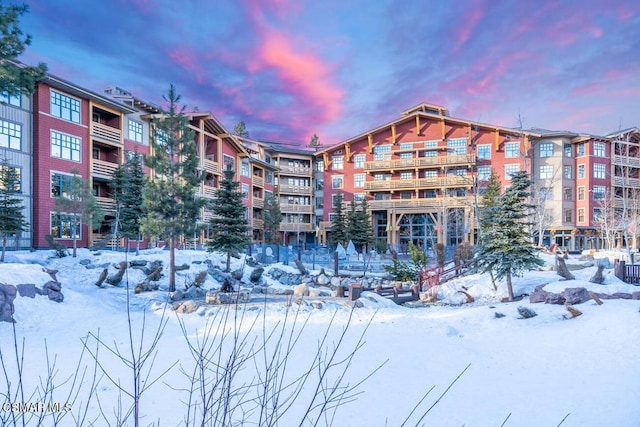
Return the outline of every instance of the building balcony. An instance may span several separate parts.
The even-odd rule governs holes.
[[[113,198],[101,197],[96,197],[96,201],[97,203],[102,209],[105,213],[111,213],[115,212],[115,201]]]
[[[389,171],[424,168],[431,168],[438,167],[445,168],[459,166],[468,166],[475,163],[475,155],[465,155],[456,155],[414,158],[365,162],[364,170],[369,172],[376,171]]]
[[[307,177],[311,177],[313,173],[313,169],[309,167],[302,167],[284,166],[279,167],[279,172],[281,176],[290,176]]]
[[[263,209],[264,207],[264,199],[259,197],[253,196],[252,199],[252,207],[254,208],[258,208]]]
[[[255,186],[260,187],[264,187],[264,178],[259,176],[254,176],[256,175],[252,176],[252,185]]]
[[[281,223],[279,229],[280,231],[285,232],[310,232],[314,231],[313,224],[309,223]]]
[[[636,157],[625,156],[619,155],[615,155],[611,157],[612,163],[612,164],[622,166],[628,166],[633,167],[640,168],[640,158]]]
[[[216,196],[216,192],[217,188],[212,186],[207,185],[203,185],[202,190],[202,197],[204,197],[210,199],[214,199]]]
[[[280,194],[298,194],[311,195],[313,192],[313,187],[309,186],[300,186],[284,185],[280,185],[277,187]]]
[[[116,163],[109,162],[102,160],[92,159],[92,164],[91,173],[92,177],[96,178],[100,178],[108,180],[111,180],[115,170],[119,165]]]
[[[616,187],[636,188],[640,188],[640,179],[638,178],[627,178],[615,176],[613,177],[612,178],[612,185]]]
[[[370,211],[378,210],[397,209],[431,208],[456,207],[470,206],[473,202],[471,196],[467,197],[448,197],[413,199],[400,199],[378,200],[373,200],[368,202],[368,207]]]
[[[118,128],[116,128],[99,123],[95,122],[91,122],[91,126],[90,131],[92,136],[100,139],[101,140],[121,145],[123,144],[122,139],[122,131]]]
[[[219,173],[219,167],[218,163],[212,160],[206,159],[203,160],[203,165],[206,172],[210,173],[215,174]]]
[[[308,214],[312,214],[314,209],[312,205],[289,204],[280,204],[280,209],[282,213],[293,213]]]
[[[320,230],[325,230],[323,231],[330,230],[332,226],[332,222],[330,221],[320,221],[319,226]]]
[[[424,178],[416,179],[398,180],[400,179],[391,180],[369,181],[365,182],[365,190],[372,191],[409,190],[416,189],[432,189],[456,187],[466,187],[471,188],[473,185],[473,178],[470,176],[446,176],[448,177]]]
[[[260,219],[253,219],[252,222],[252,228],[255,229],[264,229],[264,220]]]

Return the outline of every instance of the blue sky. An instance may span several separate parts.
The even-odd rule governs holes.
[[[422,102],[446,106],[454,117],[517,128],[520,114],[524,126],[600,134],[640,125],[640,3],[623,0],[457,0],[419,0],[404,2],[385,0],[109,0],[25,0],[30,9],[21,22],[22,29],[34,38],[21,60],[27,63],[47,62],[51,73],[97,92],[114,85],[133,92],[137,97],[160,105],[170,83],[175,85],[187,107],[211,112],[230,130],[242,119],[252,138],[277,140],[306,145],[315,132],[323,145],[335,144],[398,117],[403,110]]]

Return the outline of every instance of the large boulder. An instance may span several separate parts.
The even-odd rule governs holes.
[[[250,281],[253,283],[257,283],[259,282],[261,277],[264,272],[264,268],[262,267],[256,267],[251,273],[250,277]]]
[[[17,294],[17,290],[15,286],[11,285],[4,284],[0,284],[0,321],[15,323],[13,316],[15,309],[13,302]]]
[[[565,300],[565,304],[569,304],[574,305],[583,303],[591,299],[588,290],[582,287],[576,288],[567,288],[563,291],[562,296]]]
[[[331,281],[331,279],[324,274],[322,272],[316,279],[316,283],[321,286],[323,286],[328,285]]]
[[[61,291],[61,283],[52,280],[44,284],[43,287],[46,292],[49,299],[55,302],[61,302],[65,299]]]
[[[309,292],[309,287],[305,284],[301,284],[296,286],[295,286],[293,291],[293,295],[299,297],[305,297],[309,296],[310,290]]]
[[[548,292],[543,289],[545,285],[538,285],[535,289],[531,294],[529,298],[530,298],[530,303],[538,303],[545,302],[548,296],[549,292]]]

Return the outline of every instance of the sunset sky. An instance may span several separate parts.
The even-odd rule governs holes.
[[[108,86],[118,86],[149,102],[162,105],[162,97],[172,82],[188,107],[211,112],[230,130],[242,119],[251,137],[306,145],[315,132],[324,146],[334,144],[394,119],[404,110],[423,102],[446,106],[451,116],[508,127],[517,127],[519,113],[524,126],[600,134],[640,125],[640,2],[625,0],[415,0],[411,1],[371,0],[86,0],[25,0],[31,10],[20,20],[23,31],[32,35],[34,41],[20,60],[29,64],[47,62],[50,73],[97,92]]]

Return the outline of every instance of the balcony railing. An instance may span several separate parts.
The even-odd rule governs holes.
[[[330,221],[320,221],[319,226],[320,230],[330,230],[332,226],[332,222]]]
[[[639,167],[640,167],[640,158],[627,156],[618,155],[614,155],[612,158],[612,163],[616,165],[626,166]]]
[[[254,186],[263,187],[264,187],[264,179],[263,177],[255,176],[256,175],[252,176],[252,183]]]
[[[207,185],[203,185],[203,189],[202,196],[209,199],[214,199],[217,188],[212,186]]]
[[[313,213],[313,206],[309,205],[291,204],[280,204],[280,209],[282,213],[292,213],[309,214]]]
[[[278,191],[282,194],[312,194],[313,188],[310,186],[303,186],[283,185],[279,185],[278,187]]]
[[[391,180],[369,181],[365,182],[365,190],[383,190],[410,189],[431,188],[454,187],[470,187],[473,185],[473,181],[472,177],[460,176],[448,176],[446,177],[399,180],[397,179]]]
[[[279,167],[280,171],[280,175],[289,175],[309,177],[312,176],[313,171],[311,167],[306,167],[280,166],[282,167]]]
[[[101,178],[109,180],[111,179],[115,170],[119,164],[96,159],[92,159],[92,170],[91,172],[93,177],[97,178]]]
[[[620,187],[635,188],[639,188],[640,186],[640,179],[636,178],[627,178],[615,176],[612,178],[612,182],[613,186]]]
[[[252,222],[252,228],[255,229],[263,229],[264,227],[264,220],[260,219],[253,219]]]
[[[307,223],[281,223],[279,229],[280,231],[293,232],[309,232],[314,231],[313,224]]]
[[[212,160],[206,159],[204,159],[204,167],[206,171],[206,172],[210,173],[214,173],[214,174],[219,172],[219,167],[218,163]]]
[[[368,201],[369,210],[401,209],[404,208],[431,208],[454,207],[470,206],[473,201],[471,197],[454,197],[446,196],[448,197],[415,199],[400,199],[376,200]]]
[[[260,209],[264,208],[264,199],[259,197],[253,196],[252,199],[252,206],[255,208],[260,208]]]
[[[91,122],[91,135],[107,141],[116,143],[120,145],[122,144],[122,133],[120,129],[109,126],[99,123]]]
[[[365,162],[365,171],[390,171],[404,169],[424,168],[433,167],[452,167],[458,165],[469,165],[475,163],[475,155],[468,155],[456,155],[414,158],[408,159],[386,160]]]
[[[115,201],[113,198],[101,197],[96,197],[96,201],[98,205],[102,208],[105,213],[110,213],[115,211]]]

